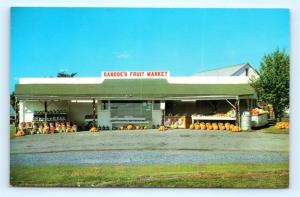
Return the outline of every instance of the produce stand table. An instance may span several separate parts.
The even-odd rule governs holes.
[[[119,124],[117,125],[122,124],[149,124],[150,122],[145,119],[147,118],[141,117],[119,117],[121,118],[117,117],[113,117],[115,118],[111,118],[111,123],[114,124]]]
[[[268,113],[263,113],[256,115],[252,115],[251,118],[251,126],[254,127],[260,127],[268,124]]]
[[[208,116],[192,116],[192,121],[193,125],[195,122],[195,120],[207,120],[222,121],[236,121],[236,117],[224,117]]]
[[[66,112],[58,111],[51,111],[47,112],[39,111],[35,111],[33,115],[33,121],[36,122],[43,122],[47,121],[48,122],[63,121],[67,121],[67,114]]]

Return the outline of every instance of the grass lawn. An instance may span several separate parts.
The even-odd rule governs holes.
[[[276,126],[268,126],[270,127],[266,127],[255,131],[267,133],[280,134],[289,134],[289,129],[279,129],[274,127]]]
[[[224,187],[231,188],[284,188],[288,187],[289,179],[289,167],[287,162],[283,164],[209,164],[201,165],[197,164],[177,165],[134,166],[97,166],[93,167],[89,166],[11,166],[10,182],[12,186],[31,186],[46,187],[53,186],[76,187],[215,187],[220,188]]]
[[[15,137],[16,131],[16,127],[14,125],[10,125],[10,139],[16,138]]]

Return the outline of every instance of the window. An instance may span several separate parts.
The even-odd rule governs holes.
[[[142,117],[146,119],[147,120],[151,120],[152,116],[152,102],[142,101],[111,101],[111,117],[120,117],[118,118],[127,117],[133,117],[140,118]]]
[[[248,76],[249,68],[246,68],[245,71],[246,76]]]
[[[101,110],[108,110],[108,101],[106,100],[107,101],[102,101],[101,106]]]
[[[154,110],[160,110],[160,101],[154,101],[153,111]]]

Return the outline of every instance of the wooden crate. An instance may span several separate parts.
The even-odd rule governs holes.
[[[165,119],[165,126],[170,127],[172,127],[172,125],[176,125],[177,128],[189,128],[189,126],[191,123],[191,117],[189,116],[166,116]]]

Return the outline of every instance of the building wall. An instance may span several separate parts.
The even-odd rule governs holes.
[[[162,112],[161,110],[152,110],[152,124],[156,125],[160,125],[161,124]]]
[[[112,124],[110,120],[111,116],[110,107],[110,103],[108,103],[108,108],[106,109],[102,109],[101,106],[102,102],[100,99],[97,104],[97,111],[98,121],[97,119],[98,125],[103,126],[109,126],[110,130],[112,128]]]
[[[111,118],[110,103],[109,101],[108,108],[109,109],[103,110],[105,109],[101,108],[101,103],[102,103],[99,99],[97,107],[98,122],[98,125],[103,126],[109,126],[111,129],[112,125],[112,124],[110,120]],[[156,125],[161,123],[162,114],[161,110],[154,110],[153,108],[152,113],[152,117],[151,115],[152,122],[150,123],[151,125],[154,124]]]
[[[233,74],[235,75],[232,76],[246,76],[246,70],[248,67],[248,77],[250,78],[254,77],[257,78],[258,76],[256,72],[252,67],[248,66],[246,67],[244,67],[240,69],[240,70]]]

